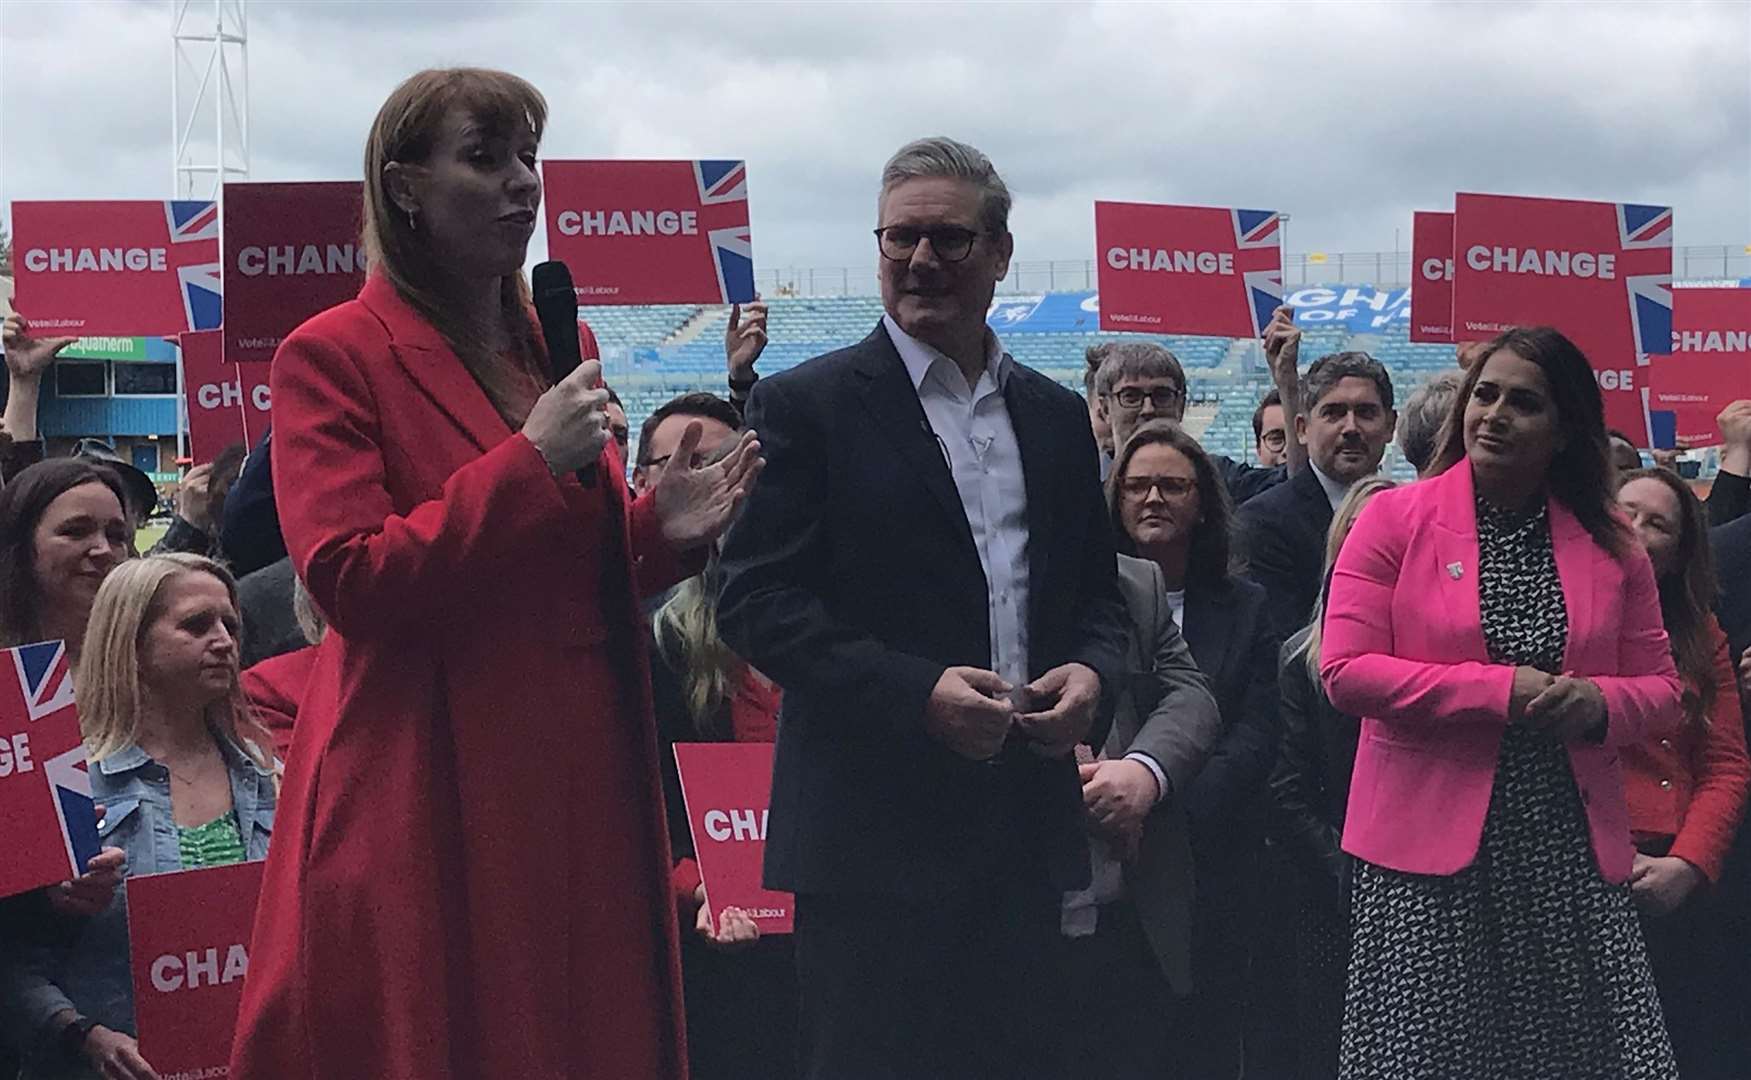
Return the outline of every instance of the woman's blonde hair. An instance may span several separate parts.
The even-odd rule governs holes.
[[[370,129],[364,157],[363,240],[371,273],[380,273],[445,339],[513,431],[524,422],[536,398],[551,384],[542,359],[545,354],[529,315],[530,293],[520,269],[501,280],[500,312],[514,348],[509,358],[493,353],[491,328],[471,325],[442,292],[444,272],[433,261],[425,233],[397,205],[387,187],[388,164],[422,165],[428,162],[450,112],[462,107],[490,134],[506,134],[527,128],[539,142],[548,116],[545,99],[530,83],[509,73],[477,68],[452,68],[421,71],[398,85],[381,107]]]
[[[707,741],[725,740],[731,736],[723,705],[733,696],[736,683],[747,666],[723,641],[716,628],[717,598],[722,578],[716,551],[712,552],[704,572],[682,583],[656,614],[653,621],[657,648],[663,661],[680,676],[683,703],[694,732]]]
[[[223,583],[235,608],[238,592],[234,578],[222,565],[204,556],[179,553],[151,556],[122,563],[107,575],[93,602],[82,659],[75,675],[75,695],[82,732],[90,759],[97,762],[137,744],[144,699],[141,677],[140,645],[150,625],[163,613],[162,593],[167,582],[186,573],[206,573]],[[208,706],[206,720],[215,737],[231,741],[263,770],[274,771],[271,736],[255,717],[243,692],[234,654],[231,689],[226,696]]]
[[[1374,475],[1357,481],[1351,487],[1335,512],[1327,535],[1323,568],[1323,584],[1316,601],[1301,657],[1317,687],[1320,679],[1319,671],[1323,621],[1329,589],[1329,578],[1343,545],[1367,501],[1380,492],[1397,486],[1393,481]]]

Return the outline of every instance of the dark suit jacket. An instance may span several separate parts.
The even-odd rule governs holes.
[[[784,688],[764,869],[768,886],[792,891],[933,897],[968,885],[1018,851],[1044,855],[1055,887],[1080,888],[1088,878],[1079,782],[1071,757],[1048,761],[1011,746],[996,765],[968,761],[926,734],[923,714],[933,688],[947,666],[990,667],[987,586],[954,482],[906,369],[883,326],[866,340],[758,382],[746,416],[765,448],[766,468],[725,542],[719,624],[725,643]],[[1082,398],[1018,364],[1003,391],[1025,469],[1030,572],[1029,659],[1032,677],[1073,660],[1096,670],[1110,696],[1123,665],[1125,626],[1109,520],[1097,481],[1096,450]]]
[[[1285,482],[1253,498],[1239,508],[1240,538],[1247,562],[1247,576],[1265,588],[1272,625],[1280,638],[1287,638],[1307,624],[1321,586],[1326,538],[1333,516],[1329,500],[1312,468],[1306,467]]]
[[[1238,506],[1284,483],[1288,476],[1287,466],[1261,467],[1236,461],[1223,455],[1211,455],[1211,460],[1233,503]]]
[[[1751,516],[1744,516],[1711,531],[1710,538],[1722,591],[1717,610],[1718,621],[1729,640],[1730,656],[1736,666],[1739,658],[1751,643]],[[1737,943],[1751,949],[1751,825],[1741,825],[1716,890],[1721,897],[1720,909],[1728,914],[1729,932]],[[1751,987],[1742,985],[1731,989],[1733,1000],[1743,1000],[1743,992]]]
[[[1746,647],[1751,644],[1751,517],[1739,517],[1731,522],[1711,530],[1710,541],[1722,590],[1717,612],[1720,624],[1729,639],[1732,657],[1735,663]]]
[[[1330,703],[1318,681],[1307,668],[1303,649],[1309,633],[1306,627],[1284,643],[1280,658],[1281,734],[1279,754],[1270,777],[1269,830],[1310,885],[1310,894],[1324,896],[1335,905],[1343,900],[1348,874],[1348,857],[1341,851],[1341,836],[1360,732],[1360,718],[1339,712]]]
[[[1227,849],[1237,850],[1262,833],[1266,782],[1276,756],[1280,732],[1277,662],[1282,639],[1270,625],[1264,588],[1238,576],[1224,583],[1188,582],[1182,629],[1200,668],[1205,672],[1220,710],[1225,734],[1188,792],[1187,803],[1195,844],[1203,856]]]
[[[1712,483],[1706,506],[1711,525],[1718,528],[1737,520],[1751,511],[1751,479],[1721,470]]]
[[[248,456],[237,481],[227,494],[220,533],[225,555],[235,574],[241,578],[285,558],[287,553],[281,532],[272,482],[270,431],[264,434]]]
[[[1119,579],[1130,621],[1124,685],[1104,749],[1105,756],[1116,760],[1135,750],[1150,755],[1168,777],[1170,790],[1149,814],[1137,858],[1125,866],[1125,881],[1145,934],[1169,982],[1180,995],[1191,992],[1191,913],[1195,881],[1183,798],[1223,734],[1221,713],[1169,609],[1159,566],[1146,560],[1119,556]]]
[[[277,562],[240,578],[238,582],[238,602],[243,628],[241,664],[246,669],[270,658],[305,648],[310,644],[296,620],[293,603],[295,575],[289,558],[283,558]]]

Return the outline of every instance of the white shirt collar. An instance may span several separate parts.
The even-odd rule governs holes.
[[[915,390],[919,388],[937,363],[945,364],[959,376],[959,367],[947,356],[932,346],[905,333],[891,315],[883,314],[883,323],[908,372]],[[988,327],[985,331],[986,359],[985,375],[989,375],[999,393],[1003,390],[1014,361],[1003,348],[995,332]],[[964,375],[955,381],[964,386]]]
[[[1309,458],[1308,464],[1327,497],[1333,512],[1337,510],[1349,491],[1349,485],[1340,482],[1328,476]]]

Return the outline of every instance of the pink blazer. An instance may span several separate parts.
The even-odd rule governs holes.
[[[1450,876],[1476,858],[1507,718],[1513,667],[1490,663],[1481,625],[1474,491],[1470,467],[1463,461],[1437,478],[1377,494],[1360,515],[1337,560],[1325,618],[1320,671],[1333,706],[1363,718],[1342,847],[1360,859],[1405,872]],[[1640,552],[1619,561],[1596,544],[1571,512],[1553,500],[1548,515],[1569,624],[1564,671],[1593,678],[1606,698],[1609,719],[1604,744],[1570,743],[1568,748],[1602,875],[1613,883],[1627,879],[1634,858],[1617,749],[1671,733],[1680,724],[1680,685],[1668,647],[1650,563]]]

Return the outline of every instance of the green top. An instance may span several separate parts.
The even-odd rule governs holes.
[[[229,812],[203,825],[194,827],[177,826],[181,866],[185,870],[233,864],[245,861],[246,851],[234,813]]]

